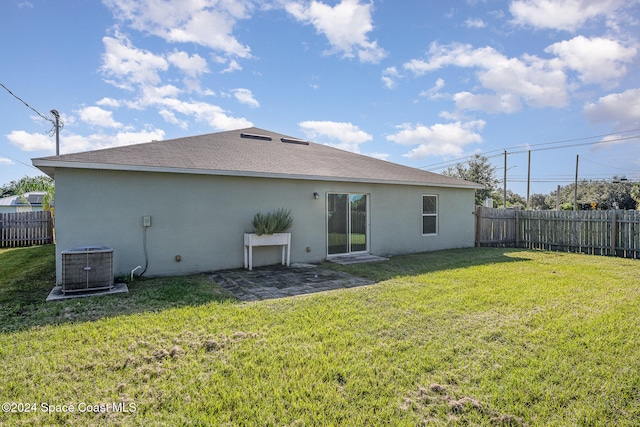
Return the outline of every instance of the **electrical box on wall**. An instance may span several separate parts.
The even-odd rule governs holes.
[[[143,219],[143,226],[146,227],[150,227],[151,225],[151,216],[144,216]]]

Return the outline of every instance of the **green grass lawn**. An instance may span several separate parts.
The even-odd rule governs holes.
[[[485,248],[446,251],[392,258],[389,262],[348,266],[329,266],[379,281],[376,285],[291,298],[248,303],[234,302],[204,275],[132,282],[130,294],[46,304],[42,302],[52,286],[52,247],[0,251],[1,360],[0,395],[2,402],[36,403],[36,413],[0,413],[0,425],[101,425],[354,426],[371,425],[410,426],[421,425],[638,426],[640,417],[640,278],[638,261],[573,254]],[[74,405],[75,412],[43,413],[54,405]]]

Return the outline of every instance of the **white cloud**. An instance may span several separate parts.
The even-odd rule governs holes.
[[[204,73],[209,73],[206,60],[197,54],[192,55],[190,56],[187,52],[181,51],[175,51],[167,56],[167,58],[171,64],[183,71],[188,76],[194,78]]]
[[[317,90],[320,89],[320,84],[317,82],[321,79],[320,78],[319,76],[311,76],[309,87],[313,89],[313,90]]]
[[[177,91],[195,92],[202,93],[199,79],[202,74],[210,72],[206,60],[197,54],[191,55],[187,52],[175,50],[167,55],[158,54],[135,47],[127,37],[116,31],[115,37],[104,37],[105,52],[103,56],[102,72],[107,77],[106,82],[119,88],[131,91],[138,89],[145,90],[146,87],[155,87],[160,85],[162,81],[161,72],[167,72],[172,65],[184,75],[183,84],[183,89]],[[98,105],[112,106],[119,105],[119,101],[108,98],[103,98]],[[221,57],[222,62],[227,61]]]
[[[2,157],[0,157],[0,165],[11,165],[15,163],[11,160],[12,159]]]
[[[166,122],[179,126],[181,128],[186,130],[188,127],[188,123],[187,121],[178,119],[172,111],[166,109],[162,109],[158,111],[160,115]]]
[[[112,128],[121,128],[123,125],[113,119],[113,113],[109,111],[96,106],[89,106],[91,107],[86,107],[79,110],[77,112],[81,120],[89,125],[96,126]]]
[[[592,123],[611,123],[617,131],[627,130],[640,128],[640,88],[636,88],[627,90],[621,93],[614,93],[601,97],[598,101],[586,104],[584,108],[584,114]]]
[[[92,134],[88,136],[74,135],[65,136],[64,141],[61,136],[61,153],[67,153],[107,148],[147,142],[154,140],[162,140],[164,137],[164,131],[155,129],[153,130],[144,130],[136,132],[119,132],[113,135],[99,134]]]
[[[138,99],[127,104],[130,108],[137,109],[143,109],[149,106],[153,106],[158,104],[162,104],[164,99],[169,98],[177,98],[181,91],[177,86],[170,85],[156,86],[142,86],[140,89],[140,95]]]
[[[234,59],[232,59],[228,61],[228,66],[224,69],[220,71],[221,74],[230,73],[242,70],[242,67],[239,62]],[[226,60],[225,63],[227,62]]]
[[[391,89],[397,87],[397,80],[402,77],[395,66],[385,68],[387,69],[383,70],[381,80],[386,88]]]
[[[441,46],[435,43],[431,44],[426,59],[412,59],[402,66],[416,76],[421,76],[448,66],[477,69],[476,74],[482,88],[473,91],[462,91],[452,96],[458,110],[476,110],[494,113],[514,113],[526,106],[539,108],[548,107],[560,108],[568,105],[569,92],[578,88],[577,82],[569,85],[567,75],[570,71],[576,72],[580,84],[599,84],[607,87],[614,86],[627,72],[627,64],[631,64],[637,56],[638,49],[635,45],[627,46],[616,40],[600,37],[589,38],[582,36],[552,44],[544,51],[556,56],[546,60],[534,55],[524,54],[518,58],[510,58],[490,47],[474,48],[470,45],[457,43]],[[420,94],[428,97],[433,89]]]
[[[414,59],[404,64],[403,67],[418,76],[452,65],[460,67],[473,67],[490,68],[492,63],[504,63],[507,58],[490,46],[475,49],[469,44],[454,43],[450,45],[441,46],[434,42],[430,46],[428,53],[430,57],[428,61],[421,59]]]
[[[366,155],[374,158],[387,161],[391,154],[385,153],[371,152],[373,153],[367,153]]]
[[[331,141],[327,145],[356,153],[360,153],[359,145],[373,139],[371,135],[359,129],[359,127],[350,123],[329,121],[305,121],[298,124],[302,130],[309,139],[328,139]]]
[[[250,48],[240,43],[232,33],[235,25],[239,20],[249,18],[253,7],[253,0],[193,0],[171,1],[149,0],[102,0],[119,20],[129,25],[134,29],[156,35],[171,43],[195,43],[222,52],[227,55],[245,58],[250,57]]]
[[[217,129],[226,130],[252,126],[251,122],[243,118],[230,117],[222,107],[199,101],[184,101],[177,98],[185,91],[172,84],[161,85],[160,71],[166,71],[171,63],[188,76],[185,82],[188,90],[199,89],[199,83],[193,79],[199,75],[208,71],[205,61],[197,55],[189,55],[183,52],[174,52],[165,57],[134,47],[126,37],[118,35],[118,38],[104,37],[106,51],[102,69],[109,77],[114,77],[116,86],[130,90],[137,90],[138,95],[135,99],[121,102],[130,109],[143,110],[150,107],[157,108],[160,115],[167,122],[186,129],[188,124],[184,117],[177,117],[181,115],[191,117],[200,122],[205,123]],[[237,92],[240,101],[256,105],[257,101],[251,97],[251,92]],[[102,113],[103,124],[108,123],[108,118]],[[100,111],[92,110],[96,115]],[[103,103],[109,104],[110,100]]]
[[[96,102],[96,105],[116,108],[120,106],[120,101],[117,100],[112,98],[105,97],[100,100]]]
[[[256,108],[260,106],[259,102],[254,98],[251,90],[244,88],[239,88],[232,91],[235,98],[241,103],[249,106],[253,108]]]
[[[372,3],[361,4],[358,0],[342,0],[333,7],[316,0],[309,1],[296,1],[286,2],[285,8],[294,18],[303,23],[313,25],[317,32],[326,36],[332,47],[328,54],[339,53],[348,58],[358,57],[361,62],[378,63],[386,56],[385,50],[379,46],[376,41],[369,41],[368,33],[373,30],[372,15]]]
[[[122,88],[132,90],[134,85],[141,84],[148,84],[155,85],[160,83],[159,71],[166,71],[169,66],[168,62],[163,56],[132,46],[129,40],[125,37],[118,35],[118,38],[106,37],[103,38],[105,49],[103,56],[103,61],[102,70],[107,76],[115,78],[115,86]]]
[[[66,154],[76,152],[106,148],[160,140],[164,138],[164,130],[152,129],[154,130],[144,130],[136,132],[121,132],[111,135],[100,133],[92,134],[85,136],[63,132],[60,138],[60,154]],[[55,152],[55,143],[54,139],[38,133],[30,133],[21,131],[13,131],[7,136],[12,143],[20,149],[24,151],[38,151]]]
[[[497,20],[503,20],[506,14],[502,9],[496,9],[494,10],[488,11],[487,14]]]
[[[625,47],[618,41],[600,37],[588,38],[580,35],[570,40],[555,43],[546,48],[545,52],[556,54],[565,66],[578,72],[580,80],[585,83],[591,83],[602,84],[619,78],[626,74],[628,68],[623,64],[632,62],[638,51],[636,47]]]
[[[152,130],[144,130],[136,132],[119,132],[115,135],[104,138],[101,134],[99,138],[94,138],[94,144],[99,148],[103,148],[128,145],[153,141],[154,140],[160,140],[164,139],[165,131],[158,129],[154,129]]]
[[[429,47],[429,60],[415,59],[404,64],[404,68],[419,76],[449,66],[479,69],[477,76],[483,88],[489,90],[488,94],[475,95],[464,92],[453,98],[459,101],[458,108],[480,108],[485,104],[491,112],[515,112],[523,103],[532,107],[562,107],[567,105],[567,96],[566,77],[559,60],[546,60],[526,54],[519,58],[508,58],[491,47],[486,47],[475,49],[471,46],[456,43],[448,46],[440,46],[434,43]],[[472,103],[469,95],[480,96]]]
[[[441,98],[443,96],[440,92],[443,87],[444,89],[445,83],[445,82],[442,78],[438,78],[433,87],[427,90],[419,92],[419,96],[424,97],[426,97],[433,100]]]
[[[60,118],[62,122],[63,122],[65,126],[68,125],[73,125],[76,123],[76,119],[75,116],[71,115],[67,115],[66,113],[60,113]]]
[[[634,3],[623,0],[514,0],[509,7],[516,24],[531,26],[537,28],[573,31],[582,26],[588,21],[600,17],[611,17],[616,11],[627,3]]]
[[[469,18],[465,21],[465,25],[469,28],[473,28],[478,29],[486,27],[486,25],[482,19],[476,18]]]
[[[387,136],[386,139],[403,145],[418,145],[418,147],[413,149],[403,156],[413,159],[420,159],[432,156],[460,156],[463,152],[463,147],[468,144],[482,142],[482,137],[478,132],[484,128],[485,124],[484,120],[477,120],[464,123],[459,122],[444,124],[435,124],[431,126],[427,126],[420,124],[413,125],[408,123],[397,126],[399,130],[397,133]]]
[[[165,111],[162,118],[173,120],[177,120],[176,113],[191,117],[200,122],[205,123],[217,129],[226,130],[244,128],[253,126],[253,123],[244,118],[238,118],[229,116],[225,110],[218,106],[203,102],[192,101],[188,102],[173,98],[164,98],[155,100],[154,106]],[[173,114],[173,118],[166,113],[169,111]],[[184,123],[179,121],[173,123]]]
[[[55,140],[42,133],[30,133],[20,130],[15,130],[6,135],[10,142],[21,150],[24,151],[51,151],[55,152]]]
[[[513,113],[518,111],[523,107],[519,97],[511,93],[493,94],[473,94],[469,92],[459,92],[453,96],[456,106],[460,110],[470,110],[483,111],[491,113]]]

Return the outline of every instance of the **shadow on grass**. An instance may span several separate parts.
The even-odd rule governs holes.
[[[148,279],[138,279],[129,284],[129,293],[106,296],[71,299],[46,303],[45,299],[55,284],[55,250],[53,245],[0,251],[0,332],[11,332],[38,326],[54,325],[66,323],[92,321],[107,317],[164,310],[170,308],[202,305],[214,302],[227,303],[238,301],[235,297],[221,287],[206,274]],[[431,272],[489,264],[516,262],[526,259],[509,257],[509,253],[522,251],[517,249],[467,248],[391,257],[390,261],[344,266],[326,262],[320,267],[341,271],[378,282],[398,277],[419,275]]]
[[[129,293],[95,297],[78,298],[52,302],[44,302],[55,285],[55,249],[53,245],[44,246],[6,250],[0,250],[0,332],[18,331],[37,326],[55,325],[65,323],[91,321],[106,317],[164,310],[170,308],[201,305],[213,302],[232,302],[236,299],[205,275],[200,275],[147,279],[138,279],[129,284]]]
[[[388,261],[347,265],[342,265],[326,262],[321,266],[328,268],[341,271],[361,277],[379,282],[399,277],[420,275],[431,272],[492,264],[519,262],[527,260],[521,257],[515,258],[507,255],[511,253],[523,252],[523,249],[495,248],[463,248],[420,253],[416,254],[394,256]]]

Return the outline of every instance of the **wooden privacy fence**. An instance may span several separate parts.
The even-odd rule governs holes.
[[[505,247],[516,247],[547,250],[577,252],[589,254],[618,256],[629,258],[640,258],[640,211],[624,211],[620,210],[598,211],[527,211],[478,207],[476,211],[476,246]]]
[[[34,212],[0,213],[0,247],[8,248],[13,247],[20,247],[45,244],[53,243],[53,218],[50,211]]]

